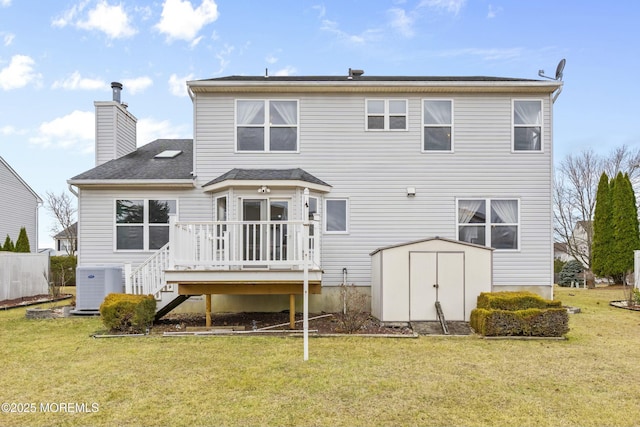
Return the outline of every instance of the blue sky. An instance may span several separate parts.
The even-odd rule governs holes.
[[[241,1],[237,0],[0,0],[0,154],[38,194],[67,191],[67,179],[94,166],[94,101],[111,100],[110,81],[123,82],[122,99],[138,119],[138,146],[158,138],[192,138],[192,104],[186,93],[185,81],[238,74],[262,75],[267,67],[271,75],[345,75],[349,67],[363,69],[367,75],[479,75],[538,79],[539,68],[552,76],[559,60],[566,57],[565,87],[555,105],[554,132],[556,162],[571,152],[587,148],[603,153],[623,144],[636,148],[640,143],[640,90],[637,76],[640,69],[640,37],[636,22],[640,16],[640,2],[573,0],[324,0]],[[39,247],[51,247],[51,219],[43,207],[40,214]],[[10,209],[9,201],[3,200],[0,207]]]

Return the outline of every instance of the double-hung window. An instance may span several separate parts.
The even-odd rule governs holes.
[[[236,100],[236,150],[240,152],[298,152],[298,100]]]
[[[115,219],[116,239],[116,250],[137,250],[144,251],[161,249],[169,240],[169,216],[177,212],[175,200],[170,200],[118,199],[116,203]]]
[[[407,130],[407,100],[385,99],[368,99],[366,102],[366,130]]]
[[[519,201],[515,199],[459,199],[457,208],[458,214],[458,240],[505,250],[519,250]]]
[[[423,100],[423,151],[439,151],[448,152],[453,151],[453,100],[430,100]]]
[[[542,100],[513,100],[513,151],[529,151],[538,152],[542,151]]]

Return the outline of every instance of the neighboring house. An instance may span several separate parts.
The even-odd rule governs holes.
[[[554,248],[554,259],[558,259],[564,262],[568,262],[569,260],[574,259],[574,258],[569,255],[567,250],[567,246],[566,243],[558,242],[554,242],[553,246]]]
[[[59,256],[63,256],[75,254],[77,250],[77,222],[75,222],[66,229],[60,232],[54,236],[55,251],[55,255]]]
[[[9,235],[15,245],[21,228],[25,226],[29,241],[31,252],[37,252],[38,242],[38,210],[43,201],[35,192],[1,156],[0,158],[0,197],[4,202],[3,204],[4,208],[0,220],[0,246],[3,245],[7,235]]]
[[[335,310],[339,302],[339,285],[346,283],[370,288],[372,281],[372,255],[377,249],[435,237],[492,247],[492,290],[531,290],[549,298],[553,295],[552,156],[552,110],[554,95],[562,82],[488,77],[367,77],[352,71],[348,76],[227,77],[187,82],[194,113],[194,140],[157,140],[135,149],[135,118],[119,100],[120,85],[114,85],[114,101],[96,103],[96,167],[67,181],[78,190],[79,266],[124,265],[127,292],[157,294],[160,306],[173,306],[189,295],[230,294],[244,297],[216,296],[213,309],[265,310],[286,307],[287,298],[245,297],[256,294],[301,294],[304,249],[310,249],[310,286],[312,309]],[[307,241],[304,223],[313,219]]]

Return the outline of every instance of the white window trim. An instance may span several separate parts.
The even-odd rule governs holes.
[[[299,99],[262,98],[242,98],[234,100],[234,152],[240,154],[272,153],[281,154],[293,154],[300,153],[300,103]],[[269,103],[272,101],[289,101],[296,102],[296,112],[297,116],[296,133],[296,150],[287,151],[281,150],[276,150],[272,151],[269,149],[270,143],[268,130],[271,126],[266,123],[269,109]],[[264,103],[265,113],[265,123],[262,125],[243,125],[241,126],[256,127],[260,127],[264,128],[264,150],[238,150],[238,126],[237,117],[238,101],[261,101]],[[284,126],[273,126],[276,127],[286,127]]]
[[[169,197],[163,197],[160,196],[149,198],[141,197],[122,197],[114,198],[112,203],[113,209],[112,213],[113,225],[113,251],[118,253],[129,252],[127,253],[146,252],[154,252],[159,249],[149,249],[149,228],[155,226],[161,226],[158,224],[149,224],[149,200],[174,200],[176,203],[176,216],[178,215],[179,209],[179,201],[177,198]],[[144,214],[143,223],[129,224],[119,224],[116,222],[117,204],[117,200],[142,200],[143,204]],[[117,249],[117,229],[124,226],[124,227],[143,226],[143,249]]]
[[[213,213],[214,221],[225,221],[218,218],[218,200],[221,199],[226,199],[226,211],[227,219],[226,217],[227,222],[229,220],[230,206],[230,198],[228,193],[225,193],[220,195],[213,197]]]
[[[544,153],[545,138],[544,129],[544,103],[542,99],[536,98],[519,98],[515,99],[512,99],[511,106],[511,152],[519,154],[540,154]],[[515,150],[515,127],[530,127],[533,125],[515,125],[515,103],[519,101],[539,101],[541,108],[541,115],[540,132],[541,146],[540,150]]]
[[[408,131],[409,127],[408,99],[384,98],[365,98],[365,116],[364,125],[365,131],[370,132],[404,132]],[[369,129],[368,122],[369,115],[368,106],[369,101],[384,101],[384,110],[383,114],[384,120],[384,125],[383,129]],[[403,101],[405,104],[405,129],[390,129],[390,116],[389,101]],[[398,114],[394,114],[395,117]]]
[[[485,229],[485,242],[491,243],[491,225],[513,226],[517,227],[517,249],[502,249],[494,248],[495,251],[500,252],[508,252],[515,253],[521,251],[522,244],[521,237],[522,219],[520,198],[516,197],[458,197],[455,201],[455,218],[456,240],[460,240],[459,231],[461,225],[458,221],[459,202],[462,200],[476,200],[485,201],[486,212],[485,213],[487,221],[484,223]],[[501,200],[516,201],[518,210],[518,223],[491,223],[491,201],[499,201]],[[469,225],[483,225],[480,223],[475,223]],[[490,244],[484,246],[493,248]]]
[[[447,154],[454,153],[455,138],[454,129],[455,128],[454,99],[446,98],[423,98],[421,101],[421,136],[420,145],[422,153],[435,154]],[[444,127],[440,124],[436,125],[428,125],[424,123],[424,105],[425,101],[447,101],[451,103],[451,146],[450,150],[426,150],[424,142],[425,134],[425,127]]]
[[[338,235],[345,235],[350,233],[350,202],[349,198],[343,197],[333,197],[331,198],[324,198],[323,205],[323,210],[324,214],[322,216],[323,227],[323,231],[325,234]],[[345,201],[345,216],[346,214],[345,223],[345,230],[337,231],[328,231],[327,228],[328,213],[327,204],[328,201]]]

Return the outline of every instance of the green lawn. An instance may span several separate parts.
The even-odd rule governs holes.
[[[310,361],[304,362],[301,338],[235,336],[231,337],[158,337],[93,339],[89,335],[103,328],[98,318],[77,318],[46,320],[25,320],[23,309],[0,312],[0,403],[16,403],[12,409],[37,409],[29,413],[0,413],[1,426],[72,425],[211,425],[240,426],[256,425],[355,426],[425,425],[630,426],[640,424],[640,313],[609,307],[609,300],[623,299],[622,290],[558,289],[556,295],[565,304],[582,308],[582,313],[569,316],[571,330],[566,341],[544,341],[486,340],[476,337],[421,337],[417,339],[362,338],[314,338],[310,340]],[[75,411],[77,403],[94,412],[69,412],[64,405]]]

